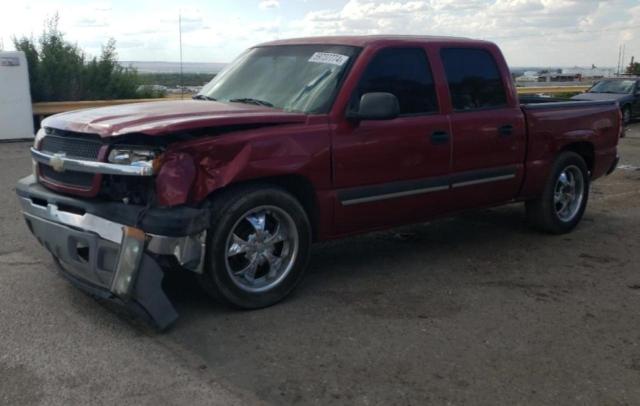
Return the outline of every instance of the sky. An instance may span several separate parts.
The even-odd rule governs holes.
[[[273,39],[320,35],[407,34],[460,36],[494,41],[501,47],[511,66],[616,66],[620,44],[626,44],[627,64],[632,54],[640,60],[640,0],[332,0],[82,0],[17,0],[4,2],[0,16],[0,42],[6,50],[11,50],[13,36],[40,36],[45,20],[58,13],[60,20],[59,28],[66,34],[66,39],[77,44],[90,55],[99,55],[101,46],[112,36],[116,41],[119,59],[125,61],[179,61],[178,15],[182,16],[183,60],[193,62],[229,62],[244,49],[252,45]]]

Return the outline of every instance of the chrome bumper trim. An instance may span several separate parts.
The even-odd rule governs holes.
[[[121,245],[123,238],[123,231],[124,225],[88,213],[80,214],[60,210],[57,205],[50,203],[46,206],[35,204],[32,200],[19,196],[18,198],[25,216],[34,216],[49,221],[96,234],[103,239]],[[172,237],[153,234],[145,234],[146,238],[145,250],[158,255],[173,255],[182,266],[191,271],[198,273],[202,272],[204,263],[206,231],[197,234],[180,237]]]
[[[22,207],[23,212],[35,216],[57,223],[58,223],[78,229],[95,233],[104,239],[115,243],[120,244],[122,239],[122,231],[123,225],[102,218],[88,213],[82,215],[65,211],[60,211],[57,205],[50,203],[46,206],[34,204],[32,200],[19,196],[17,197]]]
[[[52,155],[39,151],[32,147],[31,150],[31,156],[36,161],[52,167],[56,170],[61,172],[66,170],[89,173],[130,176],[152,176],[154,173],[152,162],[138,162],[132,165],[125,165],[75,159],[66,157],[60,154],[54,154]]]

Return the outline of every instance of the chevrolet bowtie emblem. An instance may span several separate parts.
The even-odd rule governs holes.
[[[64,162],[63,157],[66,155],[62,153],[56,153],[51,157],[49,161],[49,165],[57,172],[63,172],[64,170]]]

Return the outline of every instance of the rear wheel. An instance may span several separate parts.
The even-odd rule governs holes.
[[[302,279],[306,267],[311,240],[310,225],[305,211],[296,199],[284,190],[269,186],[252,186],[239,188],[218,198],[213,207],[213,222],[208,234],[205,271],[200,277],[201,286],[212,296],[223,303],[240,308],[249,309],[265,307],[276,303],[288,295]]]
[[[537,228],[550,233],[557,234],[567,233],[575,228],[582,218],[587,204],[590,184],[587,166],[583,158],[574,152],[564,152],[556,160],[552,169],[551,175],[540,198],[526,203],[527,216],[530,224]]]

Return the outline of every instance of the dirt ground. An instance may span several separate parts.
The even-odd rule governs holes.
[[[170,294],[182,316],[174,328],[161,335],[97,302],[72,287],[53,272],[53,263],[24,227],[13,189],[16,180],[31,171],[26,142],[0,145],[0,404],[230,404],[461,405],[640,405],[640,124],[634,125],[621,143],[622,167],[612,175],[594,183],[586,216],[576,232],[559,237],[541,234],[526,228],[522,204],[471,212],[463,216],[314,246],[308,277],[290,299],[266,310],[243,312],[226,309],[208,300],[188,274],[171,278]]]

